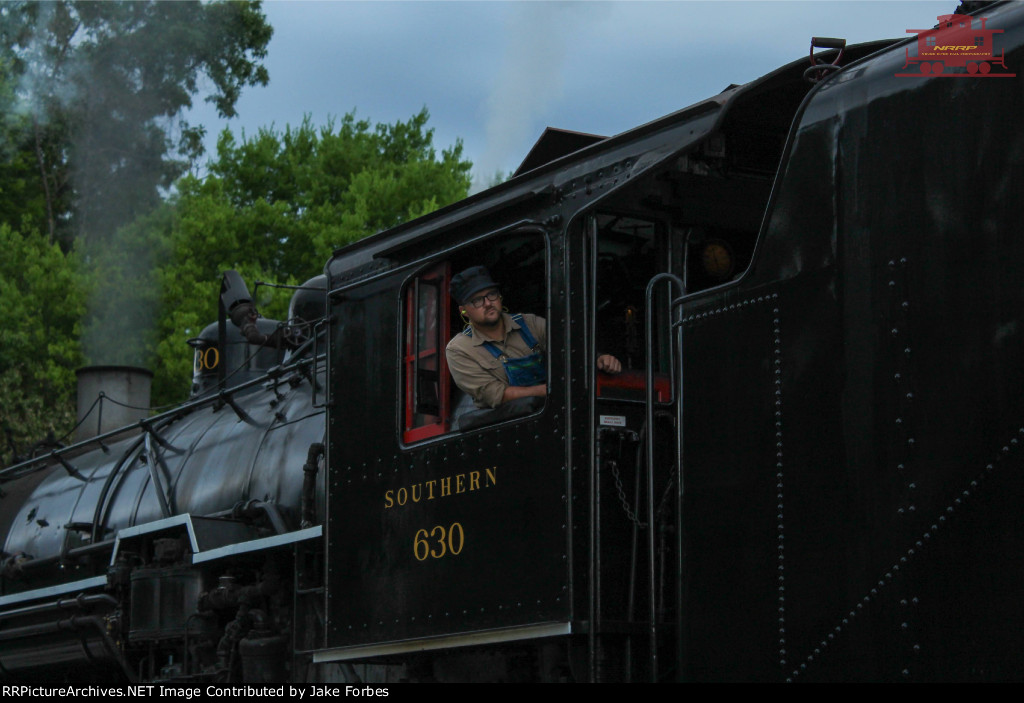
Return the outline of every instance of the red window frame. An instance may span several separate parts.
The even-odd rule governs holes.
[[[404,298],[403,382],[404,387],[403,442],[412,443],[450,432],[450,390],[451,380],[444,353],[451,327],[451,307],[448,301],[450,278],[450,265],[446,262],[437,265],[419,275],[408,284]],[[437,414],[418,412],[422,403],[421,394],[425,373],[431,374],[436,370]],[[433,289],[433,295],[426,294],[427,289]],[[420,330],[421,312],[424,330]]]

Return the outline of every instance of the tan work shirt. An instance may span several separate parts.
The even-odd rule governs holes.
[[[482,408],[495,407],[501,404],[504,392],[508,385],[508,378],[501,362],[482,344],[486,341],[493,342],[509,359],[527,356],[533,353],[522,336],[519,326],[508,313],[503,313],[505,336],[499,340],[489,339],[474,328],[472,337],[460,332],[446,346],[446,356],[448,367],[457,386],[472,397],[476,405]],[[546,323],[544,318],[526,313],[521,317],[538,343],[541,351],[546,350]]]

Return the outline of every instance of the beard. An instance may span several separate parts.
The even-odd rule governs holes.
[[[488,328],[495,328],[499,326],[502,322],[502,317],[500,314],[492,321],[487,321],[487,320],[477,323],[477,327]]]

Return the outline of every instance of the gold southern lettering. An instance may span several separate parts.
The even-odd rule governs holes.
[[[489,488],[497,484],[497,467],[487,467],[482,470],[476,470],[421,482],[386,491],[384,495],[384,509],[389,509],[397,505],[401,507],[410,502],[416,503]],[[439,484],[439,492],[435,492],[435,487]]]

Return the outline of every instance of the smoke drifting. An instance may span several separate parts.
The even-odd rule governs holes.
[[[545,125],[542,118],[563,95],[566,58],[572,46],[573,37],[583,34],[587,27],[603,17],[606,9],[599,3],[578,3],[524,2],[511,5],[501,68],[487,102],[486,149],[475,171],[485,180],[527,154],[523,147],[538,137],[546,126],[559,126],[574,130],[574,125]],[[475,187],[484,187],[487,183],[477,183]]]
[[[158,233],[160,224],[132,225],[156,211],[191,159],[199,157],[202,132],[178,118],[207,77],[208,98],[223,116],[234,115],[234,103],[244,85],[267,84],[267,72],[260,63],[272,32],[257,4],[216,2],[16,2],[0,5],[0,33],[20,61],[19,110],[31,117],[47,200],[49,235],[80,255],[91,298],[82,336],[89,363],[142,365],[145,345],[141,337],[152,324],[157,297],[152,282],[153,244],[167,240]]]
[[[82,21],[66,4],[46,2],[29,7],[9,7],[5,21],[21,23],[17,53],[23,64],[16,91],[16,112],[29,118],[46,193],[48,235],[79,254],[86,291],[67,291],[68,296],[85,294],[89,297],[88,311],[82,325],[82,345],[89,364],[143,364],[140,334],[128,330],[146,330],[153,320],[152,300],[144,300],[137,286],[113,286],[119,281],[109,268],[148,271],[150,262],[142,249],[130,253],[137,258],[129,263],[115,247],[115,230],[158,202],[157,192],[145,183],[161,182],[160,165],[139,151],[134,131],[125,124],[143,125],[152,120],[153,105],[133,99],[108,74],[119,69],[97,47]],[[167,144],[149,142],[163,155]]]

